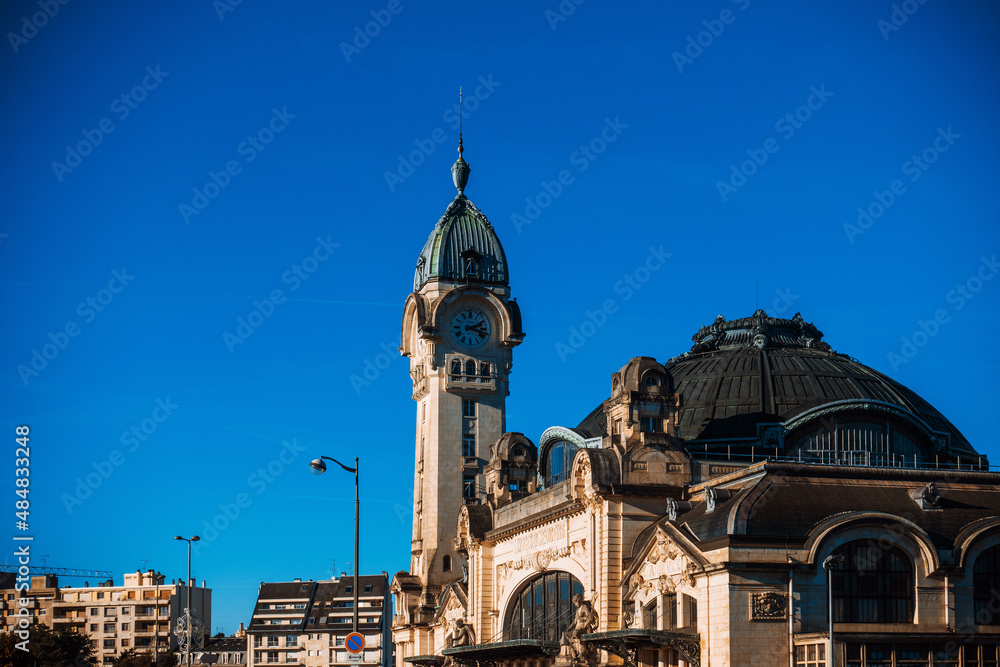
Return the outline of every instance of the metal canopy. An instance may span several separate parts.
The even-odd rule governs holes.
[[[559,654],[560,646],[558,642],[550,640],[530,639],[519,639],[493,643],[454,647],[441,650],[443,655],[452,658],[457,662],[470,664],[474,663],[482,667],[506,660],[530,659],[555,656]]]
[[[403,662],[410,663],[419,667],[438,667],[444,663],[445,657],[438,655],[429,654],[427,655],[418,655],[403,658]]]
[[[608,632],[583,634],[581,640],[590,643],[595,647],[612,653],[623,659],[626,667],[638,667],[638,651],[642,648],[670,647],[681,653],[692,667],[700,667],[700,635],[693,633],[663,631],[648,629],[628,629]]]

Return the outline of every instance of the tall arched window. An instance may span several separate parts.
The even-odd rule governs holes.
[[[575,610],[572,605],[572,597],[577,594],[583,594],[583,586],[575,577],[565,572],[552,572],[540,576],[530,581],[515,595],[513,607],[504,626],[504,640],[527,639],[538,639],[558,642],[562,634],[571,624]]]
[[[858,623],[911,623],[913,618],[915,583],[912,564],[909,557],[898,548],[888,547],[882,542],[873,539],[852,541],[837,548],[832,554],[843,556],[843,562],[834,566],[832,573],[833,613],[835,622]]]
[[[974,604],[975,622],[980,625],[1000,625],[1000,546],[994,546],[981,553],[976,559],[973,571]]]
[[[466,363],[466,374],[469,380],[474,380],[476,375],[476,363],[472,360],[468,360]]]
[[[572,443],[560,439],[548,449],[543,469],[546,487],[551,486],[569,478],[570,468],[575,454],[579,447]]]

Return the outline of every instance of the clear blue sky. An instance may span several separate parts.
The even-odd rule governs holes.
[[[314,478],[306,462],[319,454],[362,461],[362,572],[408,568],[414,415],[407,361],[382,352],[396,347],[403,305],[421,246],[454,194],[449,169],[455,158],[457,90],[466,88],[465,156],[473,168],[467,194],[492,220],[505,247],[527,337],[515,353],[507,427],[536,439],[547,425],[574,425],[609,393],[610,374],[638,354],[667,359],[689,349],[691,334],[720,313],[732,319],[763,309],[816,322],[833,347],[899,379],[944,412],[979,450],[1000,460],[994,434],[1000,293],[997,179],[1000,8],[994,2],[911,1],[894,17],[891,2],[561,2],[514,2],[489,7],[457,2],[221,2],[55,3],[47,18],[38,2],[5,2],[1,47],[4,207],[0,241],[3,323],[0,405],[9,449],[3,486],[13,536],[14,426],[31,425],[30,529],[38,564],[123,571],[149,567],[183,577],[186,553],[174,534],[212,536],[206,527],[245,494],[245,507],[194,556],[195,576],[214,588],[213,631],[248,622],[259,581],[328,577],[352,561],[353,479],[338,469]],[[616,312],[573,354],[557,348],[608,298]],[[645,263],[651,247],[672,256],[631,294],[620,282]],[[238,332],[238,317],[260,325]]]

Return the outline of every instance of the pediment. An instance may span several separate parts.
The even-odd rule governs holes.
[[[669,524],[657,526],[652,536],[629,568],[623,580],[623,600],[632,600],[646,597],[654,592],[661,593],[670,593],[685,588],[694,588],[696,584],[695,574],[700,572],[707,562],[694,545],[675,532]]]
[[[449,627],[456,618],[467,619],[468,599],[464,586],[460,583],[453,583],[446,586],[439,599],[438,607],[434,619],[434,623],[442,623]]]

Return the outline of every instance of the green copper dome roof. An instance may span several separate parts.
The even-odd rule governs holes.
[[[459,156],[451,171],[458,195],[450,204],[430,235],[418,259],[414,279],[414,291],[432,280],[498,285],[509,285],[509,279],[505,253],[493,227],[484,214],[463,194],[471,169],[462,157],[463,147],[460,133],[458,150]]]
[[[463,194],[459,194],[451,203],[431,233],[418,259],[414,279],[414,292],[427,282],[435,279],[459,282],[506,285],[509,281],[506,257],[502,246],[492,225],[481,211]]]

